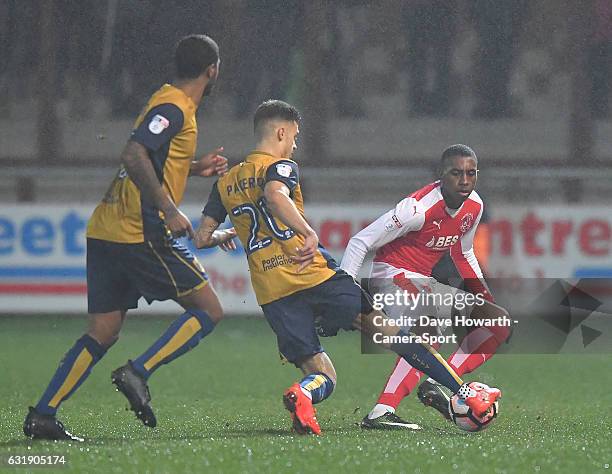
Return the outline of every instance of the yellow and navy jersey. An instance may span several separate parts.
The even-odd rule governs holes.
[[[174,203],[178,206],[182,199],[188,176],[191,162],[194,158],[197,140],[196,105],[183,91],[169,84],[165,84],[153,94],[136,121],[130,139],[144,146],[147,150],[159,181]],[[100,204],[96,208],[88,223],[87,237],[121,243],[140,243],[151,240],[157,240],[167,235],[162,216],[154,204],[143,199],[138,188],[127,174],[122,165]]]
[[[243,162],[233,167],[215,183],[203,213],[222,223],[228,214],[247,255],[252,284],[259,304],[263,305],[300,291],[313,287],[331,278],[336,272],[337,266],[324,248],[320,247],[312,263],[298,274],[298,264],[293,262],[290,256],[304,244],[304,239],[275,219],[267,208],[264,195],[265,184],[270,181],[280,181],[290,189],[290,195],[301,215],[304,216],[303,200],[299,182],[298,164],[291,160],[278,158],[259,151],[253,151]]]

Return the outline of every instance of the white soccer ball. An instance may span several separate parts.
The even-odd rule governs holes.
[[[499,407],[497,401],[493,404],[488,412],[479,418],[474,414],[469,406],[456,394],[449,399],[449,411],[452,421],[461,429],[465,431],[472,432],[481,431],[487,428],[498,415]],[[484,384],[478,383],[479,387],[486,389],[491,388]]]

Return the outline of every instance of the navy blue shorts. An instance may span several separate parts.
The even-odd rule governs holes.
[[[137,308],[139,297],[143,297],[150,303],[155,300],[175,300],[208,284],[208,278],[203,268],[190,251],[175,239],[170,240],[166,243],[161,242],[155,243],[149,241],[135,244],[117,243],[87,238],[87,267],[88,313],[100,313]]]
[[[346,330],[352,329],[353,320],[362,312],[370,313],[371,309],[370,297],[349,275],[342,271],[338,271],[333,277],[318,285],[282,298],[262,306],[265,317],[277,336],[278,348],[281,354],[290,362],[297,364],[304,358],[318,353],[323,352],[315,327],[314,318],[319,317],[325,318],[330,324]]]

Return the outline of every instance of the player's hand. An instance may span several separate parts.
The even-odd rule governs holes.
[[[211,152],[204,155],[198,160],[192,161],[190,169],[190,175],[195,176],[208,177],[216,175],[221,176],[227,172],[228,168],[228,162],[227,158],[221,155],[224,149],[222,146]]]
[[[178,209],[177,209],[164,213],[164,221],[167,227],[170,231],[174,237],[182,237],[186,235],[192,240],[194,236],[194,231],[192,227],[191,223],[187,216]]]
[[[307,267],[313,261],[317,251],[319,242],[318,235],[313,232],[306,235],[304,245],[300,248],[296,248],[296,254],[291,256],[293,261],[299,264],[297,272],[299,273]]]
[[[220,249],[226,252],[236,250],[237,247],[235,241],[232,239],[237,236],[235,229],[231,228],[232,229],[226,229],[220,232],[224,233],[223,239],[218,245]]]

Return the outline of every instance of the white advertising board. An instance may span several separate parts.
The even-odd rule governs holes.
[[[93,206],[39,205],[4,205],[0,211],[0,313],[82,313],[86,311],[86,283],[85,262],[86,252],[85,227]],[[548,277],[553,278],[612,277],[612,212],[606,207],[568,206],[505,206],[491,209],[491,225],[492,253],[490,263],[490,276]],[[216,249],[195,252],[207,271],[228,314],[260,314],[251,287],[244,252],[240,247],[236,252],[226,253]],[[307,206],[306,211],[324,246],[339,260],[350,237],[386,210],[385,206],[319,206]],[[172,302],[157,302],[149,307],[143,300],[138,311],[176,312],[177,306]],[[201,210],[198,206],[185,206],[183,210],[197,224]]]

